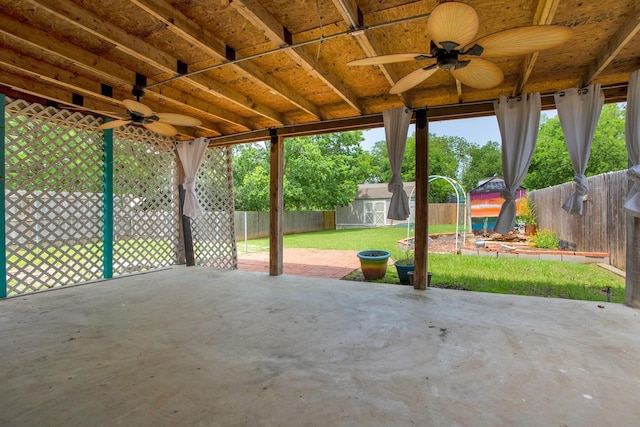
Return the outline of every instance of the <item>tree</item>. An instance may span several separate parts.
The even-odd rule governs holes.
[[[290,211],[303,210],[327,210],[339,205],[347,205],[354,200],[358,184],[372,179],[373,157],[360,146],[363,139],[361,131],[355,131],[286,139],[284,151],[284,199],[285,209]],[[257,144],[234,149],[234,180],[236,209],[241,210],[250,210],[265,211],[269,209],[269,175],[270,171],[268,146]]]
[[[468,163],[469,151],[470,144],[463,138],[455,136],[438,136],[434,134],[429,134],[429,175],[440,175],[456,179]],[[392,174],[385,141],[375,142],[372,152],[377,171],[374,175],[378,182],[389,182]],[[415,181],[415,149],[416,141],[414,132],[407,140],[401,171],[401,175],[404,182]],[[429,194],[429,203],[447,202],[454,192],[451,186],[444,181],[438,180],[431,183]]]
[[[494,141],[488,141],[485,145],[479,146],[474,144],[470,146],[469,151],[470,160],[467,167],[462,174],[461,183],[464,189],[468,192],[472,190],[476,187],[479,180],[494,176],[495,174],[502,175],[502,163],[501,148],[499,143]]]
[[[529,189],[538,189],[560,184],[571,181],[575,174],[573,169],[558,116],[551,118],[543,118],[540,128],[536,146],[529,171],[523,185]],[[625,169],[627,165],[627,157],[624,132],[625,132],[625,110],[617,104],[607,104],[603,108],[594,136],[591,152],[586,171],[586,176],[591,176],[612,171]]]

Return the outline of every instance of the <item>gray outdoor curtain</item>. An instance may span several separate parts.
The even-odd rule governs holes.
[[[555,103],[568,150],[575,173],[575,190],[566,200],[562,208],[572,214],[583,215],[583,201],[588,193],[588,185],[585,173],[590,154],[594,133],[604,102],[605,97],[598,84],[581,89],[571,88],[554,94]]]
[[[195,190],[195,180],[199,168],[204,158],[208,144],[207,138],[196,138],[195,140],[180,142],[176,144],[177,151],[185,173],[185,180],[183,184],[185,192],[183,211],[183,215],[193,218],[197,217],[204,212],[198,202]]]
[[[515,227],[517,191],[523,181],[530,165],[537,137],[540,118],[541,102],[539,93],[532,93],[518,98],[501,97],[493,103],[502,139],[502,154],[503,172],[506,189],[501,192],[501,197],[505,200],[502,206],[493,232],[506,234]]]
[[[625,201],[624,208],[628,214],[636,217],[640,217],[640,125],[639,121],[640,117],[640,69],[630,75],[627,96],[626,119],[625,131],[626,137],[626,145],[628,154],[629,168],[627,172],[628,178],[634,183],[628,190],[627,200]]]
[[[408,218],[410,214],[410,209],[407,195],[404,189],[401,174],[402,165],[406,144],[407,135],[411,117],[413,112],[404,106],[383,111],[383,117],[388,155],[392,172],[392,177],[388,185],[388,189],[392,194],[389,208],[387,218],[395,220],[404,220]]]

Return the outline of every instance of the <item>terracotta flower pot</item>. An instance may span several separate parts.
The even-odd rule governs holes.
[[[390,254],[388,251],[380,250],[366,250],[358,253],[357,255],[360,260],[361,268],[363,274],[366,280],[374,280],[383,278],[386,273],[388,261]]]

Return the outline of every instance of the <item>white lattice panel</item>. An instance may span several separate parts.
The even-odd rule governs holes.
[[[171,139],[162,137],[139,126],[127,126],[114,130],[114,276],[136,271],[142,271],[176,264],[179,229],[177,181],[176,180],[176,157]]]
[[[206,266],[223,269],[237,269],[237,251],[235,237],[232,165],[231,149],[227,147],[207,149],[203,162],[199,169],[196,181],[196,192],[200,204],[203,208],[204,214],[191,220],[196,264]]]
[[[5,111],[6,127],[5,160],[6,174],[5,201],[7,273],[8,294],[12,295],[96,279],[102,276],[102,134],[96,129],[100,122],[94,117],[19,100],[11,101],[7,99]]]

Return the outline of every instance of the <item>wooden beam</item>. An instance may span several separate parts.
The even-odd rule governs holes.
[[[203,28],[180,12],[165,0],[131,0],[136,5],[165,24],[169,30],[192,45],[196,46],[208,55],[223,62],[227,62],[226,53],[226,45],[209,31]],[[253,64],[249,62],[229,65],[235,71],[244,76],[254,83],[279,94],[298,108],[318,118],[323,118],[319,108],[282,83],[266,74]]]
[[[546,25],[551,24],[555,15],[560,0],[539,0],[534,18],[533,25]],[[531,54],[528,54],[525,58],[520,76],[512,94],[513,96],[517,96],[521,94],[530,77],[540,52],[535,52]]]
[[[124,106],[116,99],[129,98],[130,94],[123,89],[114,89],[114,98],[100,94],[100,82],[89,76],[83,76],[33,58],[22,55],[18,55],[0,46],[0,67],[12,73],[43,81],[55,87],[61,87],[71,92],[94,98],[113,106],[99,113],[115,118],[119,118],[117,110],[111,114],[107,113],[115,107],[122,113],[126,112]],[[217,123],[202,120],[202,128],[211,133],[221,134]],[[159,111],[161,107],[152,100],[145,100],[145,104],[155,111]]]
[[[268,39],[280,46],[284,46],[292,44],[288,30],[281,24],[256,0],[232,0],[231,5],[241,15],[255,26],[263,31]],[[364,113],[364,108],[354,94],[344,85],[340,79],[334,76],[321,64],[315,58],[302,48],[285,49],[283,52],[289,56],[306,71],[311,75],[319,79],[333,90],[337,94],[349,105],[360,114]]]
[[[42,52],[43,57],[51,56],[73,64],[73,68],[92,76],[97,83],[105,83],[114,86],[122,86],[130,90],[135,79],[135,72],[121,65],[110,61],[68,43],[61,43],[51,38],[44,32],[27,24],[14,20],[0,13],[0,35],[4,35],[9,42],[15,41],[24,44],[28,47]],[[210,130],[220,134],[224,134],[224,128],[220,127],[217,122],[222,121],[235,126],[240,125],[248,130],[253,123],[241,117],[212,105],[204,100],[183,93],[166,85],[161,91],[146,90],[145,102],[149,99],[166,101],[179,108],[181,113],[198,116],[204,123],[211,122]],[[130,98],[130,92],[125,98]]]
[[[616,32],[614,36],[608,41],[603,50],[599,53],[595,62],[591,64],[587,71],[582,78],[582,87],[587,86],[601,74],[633,37],[637,34],[640,29],[640,8],[636,7],[634,11],[620,28]]]
[[[177,59],[147,43],[143,40],[130,35],[120,28],[108,23],[77,5],[67,0],[29,0],[34,4],[61,20],[74,25],[105,41],[114,44],[115,48],[140,61],[157,68],[163,72],[172,75],[177,75],[176,69]],[[252,99],[214,80],[202,75],[195,75],[181,79],[206,93],[211,93],[282,125],[283,119],[280,114],[264,106],[256,105]],[[253,125],[253,129],[258,128],[257,124]]]
[[[416,111],[416,140],[415,157],[416,161],[415,204],[415,219],[414,262],[415,266],[414,279],[414,289],[425,290],[427,286],[428,260],[428,180],[429,173],[428,160],[428,130],[427,109],[420,109]]]
[[[626,249],[626,286],[625,301],[626,305],[636,308],[640,308],[640,219],[627,214],[626,227],[627,242]],[[633,183],[629,182],[629,189]]]
[[[270,164],[270,222],[269,239],[270,249],[269,274],[273,276],[281,275],[283,272],[283,221],[284,199],[283,183],[284,173],[284,147],[285,141],[284,137],[278,136],[276,132],[272,132],[271,136],[270,153],[271,157]]]
[[[462,85],[460,81],[456,79],[456,88],[458,99],[458,103],[462,104],[463,100]]]
[[[359,20],[361,13],[355,1],[356,0],[332,0],[334,6],[338,11],[346,23],[354,30],[361,28],[363,24]],[[361,30],[353,33],[353,37],[360,46],[367,57],[379,56],[383,54],[375,38],[368,32]],[[390,84],[392,86],[399,80],[394,70],[389,65],[381,64],[378,67]],[[406,92],[397,95],[403,100],[404,105],[410,107],[411,102]]]

